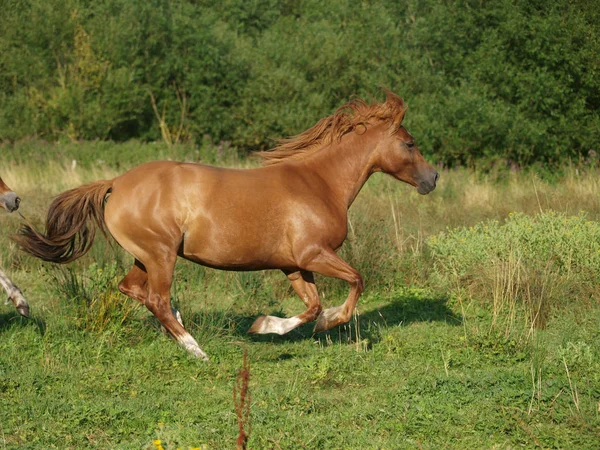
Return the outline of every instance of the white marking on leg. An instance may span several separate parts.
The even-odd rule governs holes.
[[[171,308],[172,313],[181,326],[183,327],[182,317],[178,310],[174,309],[176,308]],[[168,334],[168,332],[166,328],[161,324],[161,330],[163,334]]]
[[[189,352],[195,356],[206,361],[210,360],[209,359],[206,353],[201,349],[196,341],[188,332],[183,335],[176,338],[182,346]]]
[[[177,309],[173,308],[171,308],[172,312],[174,316],[181,325],[183,326],[182,317],[180,313]]]
[[[302,320],[297,317],[287,318],[282,318],[271,316],[262,316],[255,321],[256,327],[253,325],[250,330],[251,333],[264,334],[273,333],[281,335],[285,334],[297,327],[302,323]]]

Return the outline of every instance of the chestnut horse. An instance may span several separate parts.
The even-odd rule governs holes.
[[[281,269],[306,307],[304,312],[292,318],[261,316],[251,326],[249,333],[286,333],[302,324],[316,320],[315,333],[349,322],[363,288],[363,279],[358,272],[336,254],[347,236],[347,211],[366,181],[373,172],[384,172],[415,187],[420,194],[427,194],[436,187],[438,172],[424,160],[412,137],[402,125],[406,109],[402,99],[388,90],[386,101],[380,104],[369,104],[359,99],[351,101],[301,134],[284,141],[272,151],[258,153],[265,161],[264,167],[251,169],[225,169],[196,164],[162,161],[143,164],[112,180],[98,181],[68,191],[58,196],[50,206],[43,235],[26,224],[14,239],[26,252],[48,261],[65,264],[83,255],[91,246],[96,228],[107,229],[117,242],[135,258],[134,266],[119,284],[120,291],[145,305],[177,341],[195,356],[207,359],[206,355],[184,328],[178,315],[170,306],[170,290],[174,268],[178,256],[212,268],[241,271]],[[350,284],[350,292],[343,305],[322,310],[313,276],[314,272],[344,280]]]
[[[29,317],[29,307],[21,291],[8,277],[0,268],[0,285],[4,288],[8,295],[8,297],[12,302],[20,314],[26,317]],[[17,210],[20,203],[20,199],[4,182],[0,177],[0,207],[10,212]]]

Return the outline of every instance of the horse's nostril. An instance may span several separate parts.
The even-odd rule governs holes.
[[[16,197],[15,200],[15,206],[18,208],[20,204],[21,199],[19,198],[21,197]]]
[[[439,179],[439,174],[437,171],[434,177],[434,184],[435,182],[436,184]]]

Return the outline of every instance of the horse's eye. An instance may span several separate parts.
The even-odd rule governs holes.
[[[415,146],[414,142],[409,142],[405,144],[407,145],[408,148],[413,148]]]

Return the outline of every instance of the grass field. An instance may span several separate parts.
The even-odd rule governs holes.
[[[364,275],[367,287],[351,324],[316,336],[308,325],[285,336],[247,336],[246,331],[258,314],[291,315],[303,310],[283,275],[277,272],[239,273],[220,272],[179,261],[172,295],[188,329],[212,359],[208,364],[192,358],[165,335],[147,310],[120,294],[115,286],[132,262],[128,255],[99,236],[90,254],[68,267],[43,264],[19,252],[8,239],[22,221],[17,214],[0,214],[0,265],[24,291],[32,309],[32,320],[20,318],[10,304],[0,308],[0,448],[234,449],[238,430],[232,390],[246,350],[250,364],[251,415],[249,449],[546,448],[600,448],[600,312],[598,282],[600,271],[600,170],[567,168],[559,175],[542,177],[525,172],[491,176],[460,170],[443,170],[438,190],[424,197],[388,177],[375,174],[351,208],[349,238],[340,253]],[[34,143],[1,149],[1,177],[23,197],[21,213],[39,225],[53,195],[93,179],[111,177],[144,160],[155,158],[189,159],[242,167],[253,164],[217,148],[169,148],[158,145],[89,143],[63,147]],[[324,306],[341,304],[348,292],[343,282],[317,277],[317,283]]]

